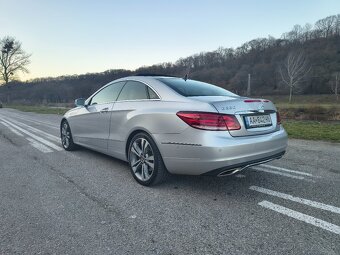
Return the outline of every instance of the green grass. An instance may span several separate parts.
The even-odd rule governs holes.
[[[325,122],[307,121],[285,120],[287,121],[283,121],[283,125],[289,136],[289,138],[305,139],[310,140],[322,140],[336,142],[340,142],[340,123]]]
[[[36,106],[18,105],[4,105],[4,108],[11,108],[19,110],[25,112],[32,112],[44,114],[55,114],[62,115],[66,113],[69,109],[69,108],[54,107],[44,106]]]

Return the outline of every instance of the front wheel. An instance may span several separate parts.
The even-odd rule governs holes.
[[[131,172],[135,180],[142,185],[147,186],[157,184],[163,182],[169,174],[165,167],[160,153],[155,143],[150,136],[144,133],[137,133],[131,140],[129,147],[128,154],[128,158]]]
[[[65,150],[70,151],[74,150],[78,147],[76,146],[78,145],[74,144],[70,127],[67,121],[65,120],[64,119],[61,125],[61,131],[60,129],[61,135],[61,141],[62,145]]]

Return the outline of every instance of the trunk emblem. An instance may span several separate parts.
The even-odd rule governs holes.
[[[264,112],[264,104],[262,103],[260,103],[258,107],[258,111],[260,112]]]

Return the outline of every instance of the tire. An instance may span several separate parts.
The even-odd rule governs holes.
[[[159,184],[165,181],[169,174],[165,166],[161,155],[155,143],[151,137],[147,134],[142,132],[136,134],[131,140],[129,145],[128,154],[128,159],[131,173],[135,180],[140,184],[146,186],[154,185]]]
[[[71,151],[76,150],[78,146],[73,142],[73,140],[71,130],[69,125],[67,121],[65,120],[63,120],[61,124],[60,133],[61,138],[61,142],[63,147],[66,151]]]

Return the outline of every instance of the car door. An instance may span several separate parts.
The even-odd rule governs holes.
[[[100,90],[91,98],[87,102],[87,103],[82,110],[83,113],[73,118],[70,124],[73,132],[76,136],[75,141],[80,144],[93,149],[99,151],[106,153],[108,146],[108,140],[110,128],[110,124],[111,114],[115,100],[116,100],[125,82],[117,82],[106,86]]]
[[[129,120],[134,117],[134,112],[143,108],[143,104],[144,105],[151,99],[157,99],[158,97],[148,86],[140,82],[136,81],[127,81],[119,95],[112,110],[111,125],[108,146],[109,153],[114,156],[121,159],[125,160],[125,139],[127,134],[131,128],[128,124]]]

